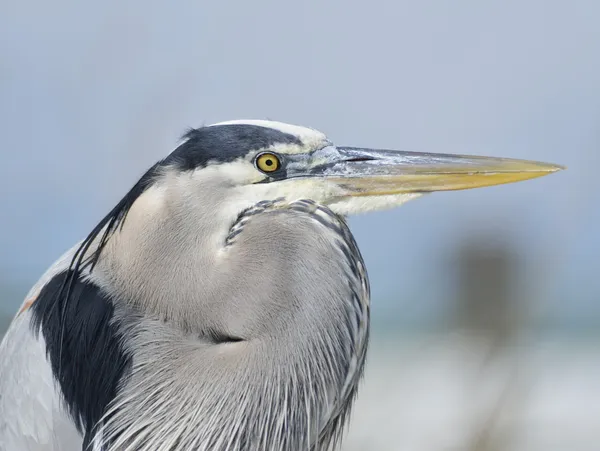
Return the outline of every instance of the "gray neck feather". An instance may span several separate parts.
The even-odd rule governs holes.
[[[327,450],[337,446],[362,372],[368,337],[369,289],[363,262],[344,221],[323,207],[307,201],[258,205],[238,219],[240,208],[232,208],[228,216],[216,217],[214,212],[224,210],[205,205],[201,211],[176,192],[149,190],[132,208],[122,230],[111,239],[97,267],[96,280],[119,301],[117,313],[129,319],[125,345],[133,355],[133,370],[107,415],[104,427],[99,434],[112,450],[129,451],[186,450],[239,451]],[[214,331],[223,336],[238,337],[241,341],[218,343],[212,338]]]

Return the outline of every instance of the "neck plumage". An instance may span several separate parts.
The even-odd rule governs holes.
[[[133,355],[132,371],[125,385],[107,413],[100,435],[110,450],[150,451],[178,449],[235,450],[308,450],[319,444],[315,449],[326,449],[338,441],[350,400],[343,400],[341,390],[350,370],[334,349],[327,349],[323,343],[307,340],[303,343],[290,342],[291,336],[277,341],[249,341],[216,343],[180,333],[161,322],[145,319],[132,326],[127,344]]]
[[[344,221],[327,209],[309,201],[261,203],[228,220],[230,226],[212,230],[202,225],[202,218],[188,214],[180,216],[161,205],[150,208],[160,197],[153,197],[151,203],[138,200],[133,206],[122,229],[110,240],[97,267],[97,280],[118,304],[115,313],[128,328],[123,333],[124,346],[132,357],[132,370],[106,415],[97,438],[107,444],[109,450],[139,451],[180,449],[221,450],[325,450],[337,445],[362,373],[368,335],[368,284],[361,256]],[[181,221],[197,221],[196,226]]]

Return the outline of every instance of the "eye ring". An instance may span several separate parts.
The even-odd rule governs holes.
[[[255,164],[257,168],[262,172],[267,173],[271,173],[276,171],[281,168],[281,163],[280,159],[276,154],[269,152],[263,152],[256,156],[255,160]]]

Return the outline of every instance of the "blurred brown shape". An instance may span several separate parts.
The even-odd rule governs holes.
[[[495,394],[485,408],[474,413],[472,431],[469,441],[465,446],[465,450],[474,451],[499,451],[510,448],[509,444],[516,431],[517,424],[509,421],[507,425],[505,419],[513,417],[521,406],[520,402],[524,396],[522,384],[518,377],[519,357],[515,346],[522,321],[523,310],[516,287],[518,257],[509,240],[492,234],[479,236],[468,236],[457,245],[454,261],[457,265],[458,288],[455,301],[456,308],[455,325],[469,336],[483,352],[480,370],[475,373],[471,392],[477,399],[488,384],[491,375],[498,371],[497,367],[498,363],[505,367],[506,373],[494,390]]]
[[[459,243],[454,260],[458,268],[458,289],[455,302],[456,308],[456,325],[467,332],[484,336],[496,345],[505,344],[513,338],[518,331],[520,320],[520,306],[514,291],[516,277],[514,272],[518,262],[516,254],[507,240],[499,240],[495,237],[488,237],[484,236],[468,237]]]

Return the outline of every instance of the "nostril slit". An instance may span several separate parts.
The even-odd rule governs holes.
[[[345,160],[345,161],[350,162],[358,162],[371,161],[375,160],[375,158],[369,157],[357,157],[353,158],[350,158]]]

